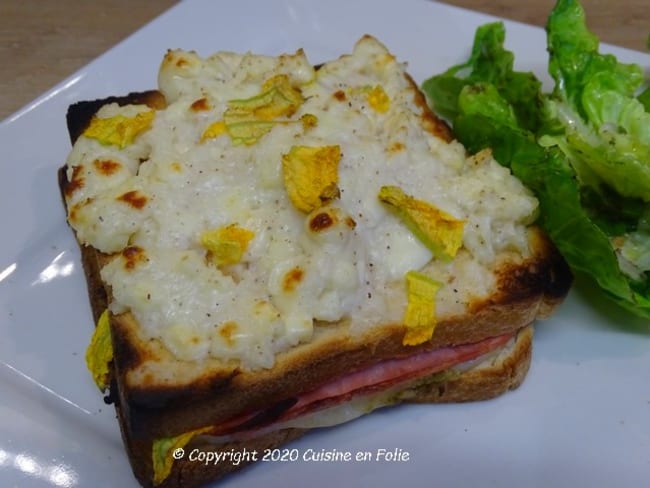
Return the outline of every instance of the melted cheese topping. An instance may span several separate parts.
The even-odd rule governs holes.
[[[377,40],[364,36],[351,54],[325,64],[316,72],[302,51],[277,57],[221,52],[204,59],[192,52],[168,51],[159,70],[159,86],[169,106],[155,113],[149,127],[125,146],[81,135],[67,160],[70,188],[66,196],[70,222],[82,242],[116,256],[100,273],[112,290],[112,313],[132,312],[139,324],[141,337],[157,339],[182,360],[201,360],[208,357],[238,360],[246,368],[272,367],[276,353],[311,338],[316,323],[348,320],[353,333],[376,324],[402,320],[406,306],[405,273],[418,269],[445,284],[435,298],[438,315],[463,308],[455,289],[466,300],[488,292],[494,280],[488,265],[503,249],[527,254],[526,226],[534,219],[538,201],[487,152],[468,158],[459,143],[447,143],[424,131],[405,68]],[[378,196],[383,186],[393,186],[464,223],[462,247],[452,262],[437,260]],[[319,175],[317,163],[302,167],[291,158],[299,149],[308,155],[336,151],[335,174]],[[245,238],[221,239],[210,245],[231,247],[228,261],[217,260],[202,236],[223,228],[246,230]],[[143,106],[111,106],[102,107],[96,118],[134,119],[150,110]],[[290,87],[270,90],[269,80],[288,80]],[[307,196],[310,205],[296,204],[295,192]]]

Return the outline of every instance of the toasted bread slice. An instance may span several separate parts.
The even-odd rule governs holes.
[[[538,227],[517,219],[514,243],[487,247],[496,249],[479,259],[481,234],[477,232],[451,259],[431,259],[418,265],[422,273],[444,283],[436,299],[436,326],[431,337],[409,345],[404,339],[407,329],[401,315],[407,300],[402,284],[385,286],[387,316],[374,316],[369,325],[348,317],[326,320],[316,318],[310,338],[274,353],[272,367],[252,368],[236,359],[209,355],[198,360],[179,359],[165,341],[144,333],[143,325],[127,307],[113,307],[110,320],[114,356],[111,395],[116,402],[123,434],[134,470],[143,484],[152,483],[151,448],[153,441],[218,424],[244,413],[288,401],[334,379],[390,359],[408,357],[420,352],[478,342],[502,334],[517,335],[517,340],[495,360],[470,369],[460,375],[440,381],[440,376],[405,387],[399,401],[428,402],[480,400],[490,398],[520,384],[529,365],[532,333],[528,327],[535,319],[548,316],[567,294],[572,278],[566,263]],[[364,37],[359,50],[374,56],[371,66],[388,66],[398,74],[385,83],[395,83],[399,88],[389,102],[402,104],[400,110],[413,114],[419,133],[428,134],[428,144],[440,144],[433,149],[452,158],[452,164],[469,168],[467,179],[476,178],[475,167],[499,173],[493,195],[511,188],[528,205],[533,200],[503,168],[499,169],[488,152],[465,159],[445,123],[432,113],[415,84],[389,53],[376,47],[376,41]],[[95,247],[79,223],[78,210],[95,198],[84,194],[87,185],[81,163],[75,159],[59,171],[59,182],[68,210],[68,216],[80,244],[94,318],[120,299],[102,271],[110,265],[132,269],[149,258],[139,247],[130,245],[114,248]],[[163,113],[168,105],[174,111],[196,85],[175,85],[179,79],[191,79],[203,61],[187,53],[169,52],[161,68],[161,90],[73,105],[68,112],[68,128],[73,142],[83,135],[100,108],[108,103],[132,107],[127,115],[136,119],[144,104]],[[370,105],[387,101],[383,88],[350,85],[344,90],[333,89],[334,109],[364,100]],[[166,486],[192,485],[225,473],[222,465],[217,473],[195,472],[189,463],[176,463]],[[299,428],[269,433],[236,446],[275,447],[301,434]],[[209,87],[202,87],[188,108],[191,117],[218,104],[207,96]],[[248,60],[230,53],[210,62],[229,64],[229,69]],[[146,205],[146,199],[132,190],[118,197],[135,206]],[[385,141],[392,158],[406,149],[406,144],[400,140]],[[337,63],[323,65],[323,77],[330,76],[347,63],[345,56]],[[295,68],[296,59],[282,56],[275,72]],[[147,159],[148,142],[135,150],[141,159]],[[103,169],[114,167],[111,160],[91,160],[92,164],[98,161]],[[307,132],[314,120],[301,118]],[[106,120],[122,112],[112,107]],[[482,198],[481,187],[470,198]],[[413,246],[404,254],[421,252]],[[361,227],[365,217],[358,213]],[[264,65],[269,60],[254,58]]]
[[[486,358],[396,387],[397,394],[387,403],[393,406],[403,403],[444,403],[486,400],[517,388],[523,381],[530,366],[532,351],[533,325],[521,329],[513,340],[497,354],[490,354]],[[192,439],[184,448],[186,454],[184,458],[173,463],[170,473],[160,485],[152,485],[153,474],[151,446],[146,443],[127,443],[130,447],[130,457],[135,474],[143,486],[177,487],[182,486],[187,488],[196,487],[215,481],[254,462],[253,451],[257,452],[259,458],[265,449],[274,449],[300,437],[308,432],[309,428],[281,427],[244,440],[232,441],[200,435]],[[201,453],[238,453],[238,458],[217,463],[201,463],[188,460],[192,451],[192,459],[201,459]],[[382,403],[376,401],[371,409],[382,408]]]
[[[400,323],[387,324],[364,335],[351,336],[345,323],[317,327],[314,340],[279,355],[273,370],[248,371],[228,366],[217,360],[207,361],[199,365],[192,363],[176,364],[174,357],[159,345],[141,341],[133,331],[138,327],[130,314],[113,317],[112,324],[115,369],[120,389],[120,403],[129,406],[128,419],[134,435],[163,437],[221,422],[243,411],[250,411],[272,398],[276,401],[291,398],[313,386],[385,359],[411,355],[423,350],[477,342],[485,338],[515,332],[541,316],[545,316],[562,295],[558,293],[565,286],[557,282],[558,256],[542,247],[539,252],[545,256],[504,269],[498,291],[490,299],[474,302],[469,313],[441,319],[431,340],[417,347],[401,345],[405,327]],[[167,383],[160,381],[164,368],[173,367],[174,378]],[[184,414],[187,398],[192,398],[192,416],[188,419]],[[547,244],[538,233],[531,234],[542,243]],[[550,289],[539,290],[540,282]],[[178,382],[179,377],[188,379]]]

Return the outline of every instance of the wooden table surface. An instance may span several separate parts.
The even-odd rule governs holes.
[[[176,3],[176,0],[99,0],[93,1],[71,0],[0,0],[0,121],[8,116]],[[590,29],[596,33],[602,41],[646,52],[646,45],[650,31],[650,14],[647,0],[581,0],[586,10]],[[555,0],[446,0],[447,3],[535,25],[543,26]]]

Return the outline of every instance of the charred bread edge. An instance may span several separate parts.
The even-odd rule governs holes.
[[[532,229],[532,237],[541,255],[520,265],[506,267],[499,272],[500,292],[488,300],[473,305],[470,320],[463,316],[440,322],[431,341],[417,348],[409,348],[408,353],[456,344],[454,337],[462,337],[465,343],[477,341],[486,337],[514,331],[540,317],[548,315],[563,299],[571,285],[572,275],[566,263],[555,248],[539,229]],[[236,370],[228,374],[207,378],[188,387],[172,388],[118,389],[121,396],[120,403],[129,406],[124,416],[136,436],[165,436],[216,423],[260,402],[270,394],[262,388],[251,389],[241,382],[240,372]],[[289,398],[299,392],[304,384],[314,385],[350,371],[351,364],[356,370],[382,358],[402,355],[406,352],[401,344],[403,326],[395,324],[391,333],[385,336],[371,349],[365,347],[352,350],[340,350],[335,340],[330,343],[332,354],[317,358],[320,362],[317,368],[313,366],[312,358],[304,358],[302,367],[287,375],[278,387],[286,390]],[[67,119],[72,143],[81,134],[97,110],[106,103],[143,103],[155,108],[164,108],[164,97],[156,90],[73,104],[68,110]],[[79,245],[95,321],[107,306],[107,296],[99,275],[99,254],[91,247]],[[116,361],[120,366],[115,378],[118,383],[123,384],[125,371],[139,359],[123,333],[113,335]],[[424,108],[425,125],[440,137],[449,141],[451,136],[448,127],[427,108],[422,94],[417,90],[416,102]],[[186,408],[184,399],[192,397],[194,414],[191,421],[185,420],[180,427],[175,419]],[[240,398],[230,402],[231,407],[220,408],[215,396],[239,394]],[[63,194],[68,183],[64,167],[59,170],[59,183]],[[113,320],[112,329],[120,329],[119,321]],[[308,379],[300,381],[300,375]]]

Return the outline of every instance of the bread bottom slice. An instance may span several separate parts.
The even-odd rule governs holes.
[[[300,419],[286,423],[268,427],[257,433],[249,433],[238,438],[195,435],[185,446],[183,459],[173,460],[171,448],[165,455],[172,464],[170,473],[158,484],[154,483],[154,473],[151,443],[132,441],[126,422],[120,422],[125,443],[135,475],[144,487],[198,487],[217,480],[260,459],[266,450],[278,448],[308,433],[314,427],[306,427],[307,424],[318,425],[318,416],[323,417],[323,412],[317,412],[306,422]],[[523,327],[505,346],[482,357],[453,367],[447,370],[391,387],[388,392],[381,392],[370,395],[364,401],[368,408],[351,418],[343,418],[333,423],[331,415],[323,422],[324,426],[344,422],[378,408],[398,408],[401,403],[443,403],[476,401],[490,399],[518,387],[523,381],[529,369],[532,355],[533,324]],[[119,416],[119,405],[115,405]]]

